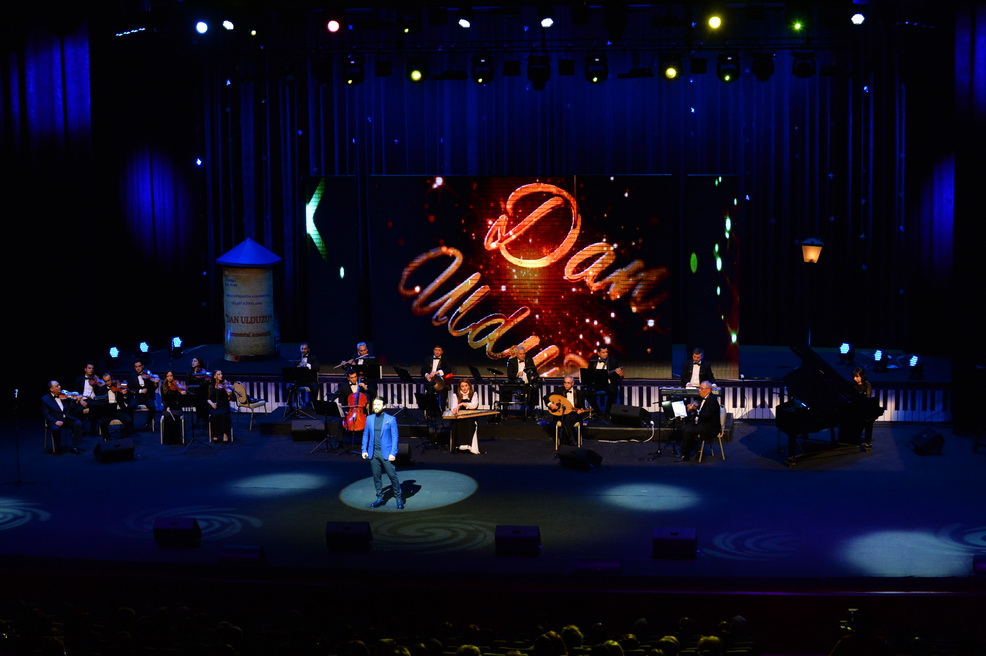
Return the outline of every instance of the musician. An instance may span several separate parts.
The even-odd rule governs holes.
[[[317,359],[312,352],[308,343],[302,343],[299,348],[300,358],[297,363],[297,367],[306,368],[310,371],[310,376],[305,385],[314,391],[314,397],[317,401],[319,397],[318,382],[319,364]],[[301,407],[308,405],[310,398],[309,392],[300,388],[298,391],[298,402]]]
[[[71,431],[73,445],[69,452],[76,454],[81,454],[82,434],[82,422],[73,415],[73,411],[79,406],[86,407],[88,401],[82,400],[76,401],[68,397],[63,398],[61,387],[59,381],[51,380],[49,384],[49,392],[41,397],[42,410],[46,424],[52,435],[54,454],[59,455],[63,453],[61,443],[61,435],[64,430]]]
[[[366,342],[359,342],[356,346],[356,352],[350,359],[342,361],[336,368],[346,367],[347,374],[352,370],[362,373],[364,365],[376,364],[374,357],[370,355],[369,349]]]
[[[515,356],[507,360],[507,374],[508,384],[522,385],[522,392],[525,397],[525,419],[530,416],[534,409],[536,388],[540,385],[540,379],[536,365],[532,359],[527,358],[526,347],[519,345],[514,348]],[[501,396],[501,401],[510,401]],[[510,394],[509,390],[504,394]]]
[[[565,376],[562,387],[555,388],[551,394],[545,396],[544,400],[552,414],[563,410],[563,404],[551,401],[550,396],[559,395],[568,400],[574,411],[558,415],[558,422],[562,428],[562,440],[565,444],[576,445],[575,425],[582,420],[584,413],[588,412],[585,393],[575,387],[574,377],[570,376]]]
[[[699,386],[699,397],[696,402],[691,403],[687,406],[688,414],[682,427],[681,455],[676,461],[687,461],[691,459],[691,453],[697,442],[715,439],[721,430],[720,415],[720,407],[717,399],[712,393],[712,385],[710,381],[702,381]]]
[[[197,357],[191,358],[187,389],[193,396],[196,415],[196,424],[205,422],[209,414],[208,397],[208,389],[212,382],[211,374],[206,369],[202,361]]]
[[[163,409],[161,421],[165,444],[177,444],[182,442],[180,422],[183,411],[182,397],[189,395],[186,387],[177,380],[173,371],[167,371],[161,384],[161,394]]]
[[[336,392],[339,403],[343,406],[345,419],[343,426],[346,430],[355,431],[362,430],[364,426],[363,422],[370,404],[370,400],[377,396],[375,385],[370,381],[360,379],[356,370],[347,372],[347,380],[339,385]],[[359,406],[360,397],[350,398],[357,393],[364,394],[362,409],[357,408],[357,414],[353,414],[350,422],[350,413],[354,407]]]
[[[133,420],[127,408],[129,399],[127,385],[114,380],[109,372],[102,374],[103,388],[105,392],[105,404],[99,414],[99,432],[105,440],[109,437],[108,426],[111,420],[119,420],[122,424],[121,437],[126,437],[132,432]]]
[[[444,356],[444,348],[440,345],[436,345],[433,350],[433,356],[425,362],[421,369],[421,375],[424,381],[424,390],[427,394],[435,396],[440,409],[445,409],[445,394],[437,394],[446,387],[446,378],[452,376],[454,372],[451,365]]]
[[[142,427],[135,426],[133,430],[149,430],[156,410],[156,389],[160,379],[146,368],[143,361],[139,358],[134,361],[134,372],[128,380],[128,387],[130,396],[128,407],[132,417],[134,416],[136,407],[143,404],[148,409],[146,420]]]
[[[382,483],[382,473],[386,471],[391,483],[391,490],[396,502],[398,511],[404,508],[402,492],[394,464],[398,447],[398,429],[396,419],[392,416],[384,413],[384,401],[380,396],[372,400],[372,413],[367,419],[362,438],[362,458],[370,462],[376,496],[376,500],[368,506],[372,508],[377,508],[385,504]]]
[[[872,435],[874,420],[870,420],[861,425],[854,423],[840,427],[840,432],[845,431],[845,438],[839,440],[851,443],[858,443],[861,450],[870,450],[872,446]],[[872,384],[868,380],[864,367],[856,367],[852,370],[853,386],[854,391],[866,399],[873,396]]]
[[[94,363],[89,361],[84,364],[84,372],[74,380],[74,389],[78,389],[81,397],[87,401],[89,413],[82,412],[78,418],[83,422],[84,433],[95,435],[98,431],[98,413],[96,409],[97,397],[105,393],[102,388],[103,382],[99,377],[94,374]],[[82,407],[78,406],[77,410],[82,411]]]
[[[231,428],[231,410],[230,403],[232,396],[232,388],[225,380],[221,370],[216,370],[213,375],[213,382],[208,389],[208,404],[210,408],[209,419],[211,430],[212,442],[229,442],[229,436]]]
[[[461,411],[478,409],[479,398],[470,381],[464,378],[458,384],[455,390],[450,391],[449,408],[454,418],[451,423],[451,436],[453,447],[461,451],[468,451],[476,455],[480,454],[478,446],[478,421],[473,417],[468,417],[457,418]]]
[[[620,384],[624,376],[623,370],[616,358],[610,355],[610,351],[608,345],[602,344],[597,348],[597,352],[589,361],[588,370],[605,370],[608,375],[608,384],[603,388],[590,388],[589,401],[597,411],[609,415],[611,407],[618,399]]]
[[[712,371],[711,364],[704,361],[704,349],[697,347],[693,350],[691,360],[684,363],[680,379],[682,387],[698,387],[702,381],[709,381],[714,387],[716,384],[716,380]]]

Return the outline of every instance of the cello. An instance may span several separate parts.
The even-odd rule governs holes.
[[[357,391],[352,393],[347,397],[346,406],[346,415],[342,422],[342,427],[346,430],[352,432],[361,432],[365,429],[369,400],[367,395],[359,388],[364,385],[361,378],[357,383]]]

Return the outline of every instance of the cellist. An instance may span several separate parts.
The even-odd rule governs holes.
[[[374,385],[364,380],[360,380],[356,371],[352,370],[347,373],[347,381],[340,384],[337,390],[337,396],[345,411],[345,417],[342,423],[345,430],[354,432],[363,430],[370,400],[376,396],[376,389]]]

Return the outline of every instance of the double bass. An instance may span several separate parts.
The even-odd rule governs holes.
[[[363,392],[360,388],[362,384],[362,379],[358,379],[357,386],[357,391],[350,394],[347,398],[345,407],[346,415],[342,422],[343,429],[352,432],[361,432],[365,429],[369,400],[367,394]]]

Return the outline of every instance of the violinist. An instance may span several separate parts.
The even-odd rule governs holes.
[[[83,374],[75,379],[74,389],[80,390],[80,396],[89,403],[88,413],[84,413],[79,417],[83,422],[84,432],[95,435],[98,429],[98,413],[94,405],[98,398],[106,393],[102,388],[103,382],[94,372],[94,362],[86,361]]]
[[[187,391],[192,394],[195,402],[195,409],[197,417],[197,422],[204,422],[209,413],[208,398],[208,390],[212,380],[211,372],[207,371],[202,362],[198,357],[192,357],[189,370]]]
[[[81,454],[82,434],[82,422],[73,416],[73,412],[78,406],[85,407],[88,403],[84,400],[75,401],[71,395],[63,394],[59,382],[52,379],[49,383],[49,392],[41,397],[42,410],[46,424],[52,435],[54,454],[59,455],[63,453],[61,435],[66,430],[71,432],[73,445],[69,452],[76,454]]]
[[[165,444],[178,444],[182,442],[181,429],[182,405],[182,397],[188,395],[188,391],[184,384],[177,380],[173,371],[167,371],[161,385],[161,395],[163,407],[162,420],[162,428],[163,440]]]
[[[344,410],[345,417],[342,423],[345,430],[355,432],[363,430],[369,406],[370,400],[376,397],[376,389],[372,382],[360,379],[356,371],[350,371],[347,375],[347,381],[340,384],[337,390],[337,396]]]
[[[145,406],[147,410],[147,419],[142,427],[135,426],[133,430],[149,430],[156,410],[156,392],[157,386],[160,381],[159,377],[155,375],[145,368],[143,361],[139,358],[134,361],[134,372],[128,381],[128,385],[130,397],[129,402],[129,407],[132,417],[137,406]]]
[[[209,386],[208,395],[208,404],[210,409],[209,418],[213,442],[228,442],[231,428],[231,409],[230,404],[233,394],[232,386],[225,381],[222,371],[217,369],[213,375],[213,383]]]
[[[126,437],[132,432],[133,420],[128,410],[127,384],[113,379],[111,374],[107,372],[102,375],[102,379],[105,396],[105,402],[102,406],[99,422],[100,434],[107,438],[109,421],[118,420],[123,424],[121,437]]]

